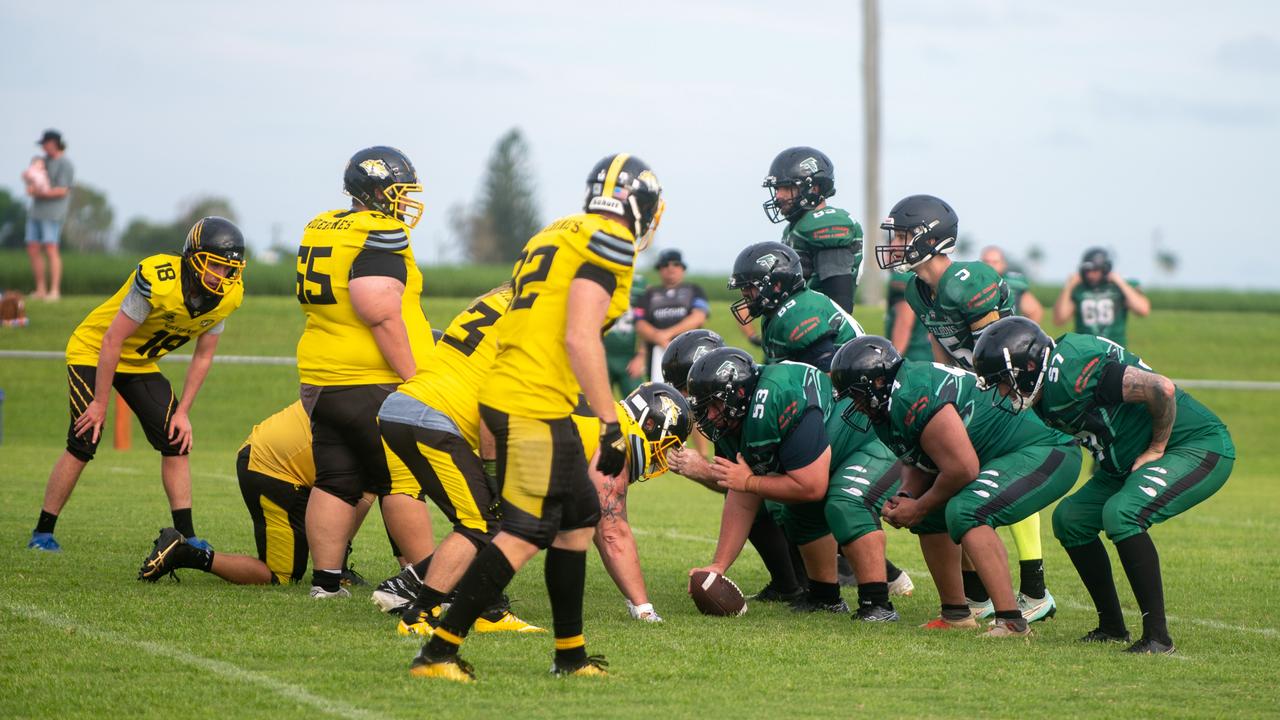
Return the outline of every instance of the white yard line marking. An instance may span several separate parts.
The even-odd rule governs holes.
[[[18,616],[59,629],[74,627],[79,634],[116,644],[134,647],[152,655],[171,659],[190,666],[198,667],[228,679],[258,686],[297,703],[306,705],[325,714],[339,717],[374,718],[377,714],[349,704],[314,694],[302,687],[261,675],[227,662],[204,657],[161,643],[137,639],[116,632],[95,627],[74,619],[27,605],[1,602],[0,607]]]

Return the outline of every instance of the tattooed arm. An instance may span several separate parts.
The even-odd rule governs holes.
[[[628,520],[626,505],[626,498],[629,482],[628,471],[626,467],[618,477],[606,476],[596,471],[594,459],[590,465],[590,475],[598,494],[601,513],[594,540],[607,571],[625,598],[633,605],[641,605],[649,602],[634,536]]]
[[[1149,448],[1136,459],[1131,471],[1141,466],[1159,459],[1165,452],[1176,418],[1176,389],[1174,383],[1166,377],[1131,366],[1124,368],[1122,382],[1122,398],[1125,403],[1144,403],[1152,419],[1152,435]]]

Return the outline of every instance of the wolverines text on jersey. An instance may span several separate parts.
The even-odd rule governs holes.
[[[159,371],[156,363],[160,358],[214,327],[238,308],[243,299],[243,284],[238,283],[209,310],[195,314],[187,307],[182,286],[182,256],[169,254],[159,254],[143,259],[129,278],[113,296],[93,310],[77,327],[69,340],[66,351],[67,364],[97,366],[104,335],[121,308],[121,303],[134,289],[151,303],[151,311],[138,328],[123,342],[116,371],[124,373],[150,373]]]
[[[297,258],[296,294],[306,316],[306,326],[296,349],[301,383],[320,386],[398,383],[402,380],[383,357],[369,328],[356,313],[349,296],[349,284],[354,266],[363,253],[381,253],[396,256],[404,266],[404,291],[401,310],[414,358],[419,368],[429,360],[433,348],[429,325],[419,303],[424,279],[414,259],[406,227],[397,220],[373,211],[335,210],[317,215],[305,228]]]
[[[996,271],[982,262],[954,262],[944,272],[938,282],[936,292],[918,276],[906,286],[906,299],[920,321],[957,365],[967,370],[972,370],[972,352],[981,328],[1000,318],[1014,314],[1014,308],[1008,287]]]
[[[566,216],[551,223],[527,243],[516,264],[513,275],[514,295],[509,310],[494,326],[499,346],[495,364],[479,398],[482,404],[508,414],[539,419],[568,417],[577,403],[580,387],[570,364],[565,344],[569,289],[575,277],[593,280],[612,293],[602,329],[606,329],[628,308],[635,249],[633,233],[623,225],[595,213]]]

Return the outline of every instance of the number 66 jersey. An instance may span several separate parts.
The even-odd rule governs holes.
[[[182,257],[175,254],[159,254],[145,258],[115,294],[92,311],[72,333],[66,349],[66,358],[69,365],[97,366],[104,335],[128,298],[141,298],[143,307],[150,304],[150,309],[140,326],[123,342],[116,372],[125,373],[148,373],[159,372],[156,362],[162,357],[208,331],[220,332],[221,323],[243,302],[243,283],[238,283],[211,308],[202,312],[187,306],[183,286]]]

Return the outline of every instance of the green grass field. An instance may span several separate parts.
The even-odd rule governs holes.
[[[557,681],[547,675],[552,645],[549,636],[474,636],[463,649],[482,677],[475,687],[414,680],[406,673],[417,644],[395,636],[392,618],[379,614],[363,592],[348,601],[316,603],[299,587],[234,587],[196,571],[183,572],[183,583],[139,584],[133,577],[158,528],[170,523],[156,456],[135,428],[133,451],[117,452],[106,441],[59,521],[59,556],[23,550],[37,515],[47,474],[62,448],[66,427],[65,370],[59,361],[0,359],[0,388],[6,393],[0,461],[0,567],[6,572],[0,605],[0,717],[481,717],[815,717],[882,716],[949,717],[1280,717],[1275,684],[1280,674],[1280,556],[1280,466],[1278,392],[1195,391],[1230,424],[1240,455],[1232,480],[1212,500],[1152,532],[1162,553],[1171,630],[1181,651],[1174,657],[1130,657],[1113,647],[1081,646],[1073,641],[1096,624],[1085,592],[1044,521],[1047,578],[1061,611],[1029,641],[992,643],[962,633],[929,634],[914,627],[936,614],[936,599],[915,543],[906,531],[890,531],[890,555],[916,578],[916,594],[897,603],[904,621],[892,627],[861,627],[845,617],[792,616],[786,609],[754,604],[741,619],[702,618],[685,595],[686,570],[709,561],[718,527],[720,497],[671,474],[632,488],[630,510],[651,595],[666,623],[652,627],[634,622],[593,552],[588,573],[586,616],[589,648],[608,655],[614,673],[603,681]],[[195,408],[194,488],[196,529],[222,552],[254,553],[251,526],[234,478],[234,454],[251,425],[296,398],[296,371],[288,366],[216,365]],[[1280,316],[1166,311],[1151,318],[1132,322],[1131,343],[1158,370],[1177,378],[1279,380]],[[302,323],[291,299],[252,297],[230,322],[219,352],[246,355],[291,355]],[[0,349],[61,350],[71,329],[97,300],[75,296],[55,305],[32,304],[29,329],[0,329]],[[396,571],[380,522],[372,516],[356,542],[354,564],[374,582]],[[551,621],[538,559],[509,588],[519,615],[546,627]],[[748,592],[767,580],[750,549],[729,573]],[[428,317],[443,326],[465,300],[428,300]],[[1115,568],[1132,631],[1141,627],[1119,564]],[[712,324],[732,342],[739,337],[727,312],[718,312]],[[876,310],[858,314],[869,331],[883,327]],[[165,371],[178,386],[186,365],[167,362]]]

